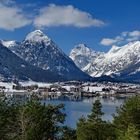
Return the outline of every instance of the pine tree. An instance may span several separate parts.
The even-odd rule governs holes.
[[[63,127],[62,124],[64,123],[65,117],[66,116],[63,112],[64,105],[60,104],[55,106],[51,105],[42,105],[41,102],[37,101],[31,101],[24,104],[16,104],[15,102],[2,100],[0,98],[0,139],[3,140],[51,140],[58,139],[61,134],[62,136],[63,130],[62,132]],[[70,131],[69,132],[67,128],[67,134],[71,134],[72,130]]]
[[[138,135],[140,139],[140,96],[135,96],[137,97],[132,97],[126,100],[126,101],[121,107],[117,109],[117,112],[115,116],[114,114],[114,125],[116,129],[116,134],[117,136],[124,135],[127,131],[130,124],[133,124],[135,126],[139,133]]]
[[[62,137],[61,135],[60,140],[76,140],[77,139],[76,136],[76,130],[71,128],[67,126],[64,126],[62,129]]]
[[[118,140],[139,140],[138,135],[138,131],[134,125],[133,124],[129,124],[127,130],[124,135],[120,135],[118,138]]]
[[[42,105],[40,102],[36,101],[30,101],[32,102],[28,102],[26,105],[21,108],[20,115],[21,137],[20,135],[20,139],[23,140],[52,140],[56,139],[59,134],[61,133],[62,125],[65,119],[65,115],[61,110],[64,106],[60,104],[60,105],[55,106],[51,105]]]
[[[87,119],[81,118],[78,123],[77,126],[77,139],[80,140],[114,140],[114,130],[111,123],[107,122],[102,120],[102,116],[105,114],[102,112],[102,106],[99,100],[96,100],[94,104],[93,103],[93,107],[90,116],[89,114]]]
[[[0,139],[3,140],[15,140],[17,136],[19,131],[17,130],[19,130],[18,121],[18,116],[19,108],[18,104],[17,104],[11,100],[7,100],[6,98],[0,98]]]
[[[83,117],[81,117],[78,122],[77,125],[76,133],[77,135],[77,139],[80,140],[88,140],[89,139],[90,140],[90,133],[89,135],[90,131],[88,128],[87,120]]]
[[[93,109],[92,107],[91,113],[92,114],[88,115],[88,121],[93,123],[97,123],[102,121],[102,117],[104,114],[102,111],[102,105],[99,100],[96,100],[94,104],[93,105]]]

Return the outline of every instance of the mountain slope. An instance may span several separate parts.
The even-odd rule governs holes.
[[[126,68],[122,70],[117,73],[112,75],[113,78],[118,79],[123,81],[132,82],[136,82],[140,83],[140,62],[137,63],[132,65],[130,65]]]
[[[88,64],[92,63],[95,59],[101,57],[102,54],[104,54],[100,52],[96,52],[89,48],[88,48],[86,44],[79,44],[75,46],[70,53],[70,57],[75,63],[78,67],[84,71],[85,67],[89,65]]]
[[[37,30],[32,32],[27,35],[24,41],[23,41],[18,45],[14,45],[9,47],[14,53],[24,60],[32,65],[33,65],[45,70],[49,70],[60,75],[61,75],[62,78],[69,80],[89,80],[91,77],[85,73],[80,70],[69,57],[62,52],[62,50],[60,50],[54,42],[41,31],[39,30]]]
[[[13,53],[0,42],[0,76],[1,80],[4,79],[9,80],[11,81],[13,77],[16,77],[21,80],[29,80],[29,79],[34,81],[51,82],[59,80],[62,80],[60,76],[49,71],[46,71],[31,65],[26,62]]]
[[[116,76],[120,74],[121,76],[125,74],[127,71],[126,77],[132,73],[138,73],[140,70],[140,63],[139,65],[140,59],[140,42],[139,41],[133,42],[121,47],[113,46],[109,52],[102,54],[98,56],[97,57],[97,54],[93,59],[91,55],[88,55],[90,58],[87,59],[91,61],[85,65],[84,64],[84,68],[82,68],[82,70],[90,74],[91,76],[96,77],[100,77],[100,76],[116,74]],[[81,60],[78,59],[77,61],[77,55],[78,57],[79,55],[79,53],[75,52],[75,48],[71,51],[73,52],[74,50],[76,58],[76,59],[73,59],[75,63],[79,67],[79,69],[82,64],[80,65],[76,62]],[[81,53],[80,55],[83,57],[85,57],[85,53]],[[131,68],[131,72],[130,74],[130,70]],[[96,54],[96,52],[94,53]],[[80,52],[80,49],[79,50]],[[70,56],[71,58],[71,55]]]

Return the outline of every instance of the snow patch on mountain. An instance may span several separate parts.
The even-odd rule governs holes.
[[[75,63],[78,67],[84,71],[90,67],[90,65],[92,62],[93,61],[98,57],[99,57],[104,53],[98,52],[93,51],[90,47],[89,49],[86,44],[79,44],[75,46],[70,53],[70,57]]]
[[[51,39],[44,34],[41,30],[36,30],[32,32],[27,35],[25,39],[26,40],[34,42],[40,42],[44,41],[47,42],[45,41],[49,42]]]
[[[112,46],[112,48],[106,53],[104,53],[96,52],[91,49],[89,50],[87,54],[86,51],[80,51],[83,50],[79,47],[74,48],[71,52],[70,55],[70,56],[78,67],[89,74],[94,77],[99,77],[105,75],[117,74],[125,69],[126,69],[131,66],[132,67],[138,63],[140,62],[140,41],[135,41],[121,47],[116,46]],[[137,68],[135,71],[136,72],[140,71],[138,65]],[[86,63],[82,60],[87,60]],[[84,47],[80,45],[83,49]],[[85,48],[84,50],[86,50]],[[133,72],[134,74],[134,71]]]
[[[6,47],[8,48],[12,46],[16,45],[16,41],[12,41],[4,40],[0,40],[1,44]]]
[[[40,68],[44,70],[49,70],[54,73],[56,73],[60,75],[65,79],[72,80],[81,80],[90,79],[91,77],[85,73],[80,70],[75,64],[50,38],[41,31],[39,30],[35,30],[27,35],[25,39],[20,44],[15,46],[11,46],[9,49],[13,52],[18,56],[30,64]]]

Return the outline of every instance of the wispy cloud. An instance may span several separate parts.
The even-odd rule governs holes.
[[[134,37],[140,37],[140,31],[135,30],[137,31],[128,32],[129,36]]]
[[[15,0],[0,0],[0,29],[9,30],[15,30],[15,29],[23,27],[32,23],[33,23],[34,26],[38,28],[46,27],[59,26],[72,26],[81,28],[94,26],[98,27],[99,26],[103,26],[105,23],[101,20],[95,18],[90,14],[77,8],[75,8],[71,5],[64,6],[54,5],[56,4],[51,4],[41,9],[36,11],[35,14],[32,12],[28,13],[28,14],[24,12],[24,9],[28,7],[35,7],[37,6],[29,3],[26,4],[26,5],[18,7]],[[29,15],[33,18],[28,18],[28,16]]]
[[[116,43],[118,41],[115,39],[107,38],[103,38],[100,43],[102,44],[100,45],[109,46]]]
[[[5,1],[0,1],[0,29],[10,30],[14,30],[14,29],[22,27],[27,25],[31,23],[31,20],[27,18],[27,17],[24,13],[22,9],[12,5],[12,3],[15,1],[7,0]]]
[[[34,23],[35,26],[38,27],[43,27],[60,26],[72,26],[82,28],[82,27],[101,26],[105,24],[103,21],[95,18],[90,14],[84,11],[78,10],[80,9],[75,8],[71,5],[65,6],[59,6],[54,4],[50,4],[50,5],[41,9],[40,10],[39,15],[35,18]]]
[[[131,32],[125,31],[127,32],[122,32],[120,35],[113,38],[103,38],[100,43],[102,45],[106,46],[117,45],[122,43],[126,43],[134,41],[140,40],[140,31],[138,30],[134,30],[136,31],[129,31]]]

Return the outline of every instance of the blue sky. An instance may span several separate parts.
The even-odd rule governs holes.
[[[40,29],[51,38],[56,42],[56,43],[65,53],[69,54],[70,50],[77,44],[84,43],[91,48],[97,51],[108,51],[112,45],[116,45],[120,46],[132,41],[140,40],[140,1],[138,0],[0,0],[0,38],[2,39],[15,40],[19,41],[23,40],[28,33],[36,29]]]

